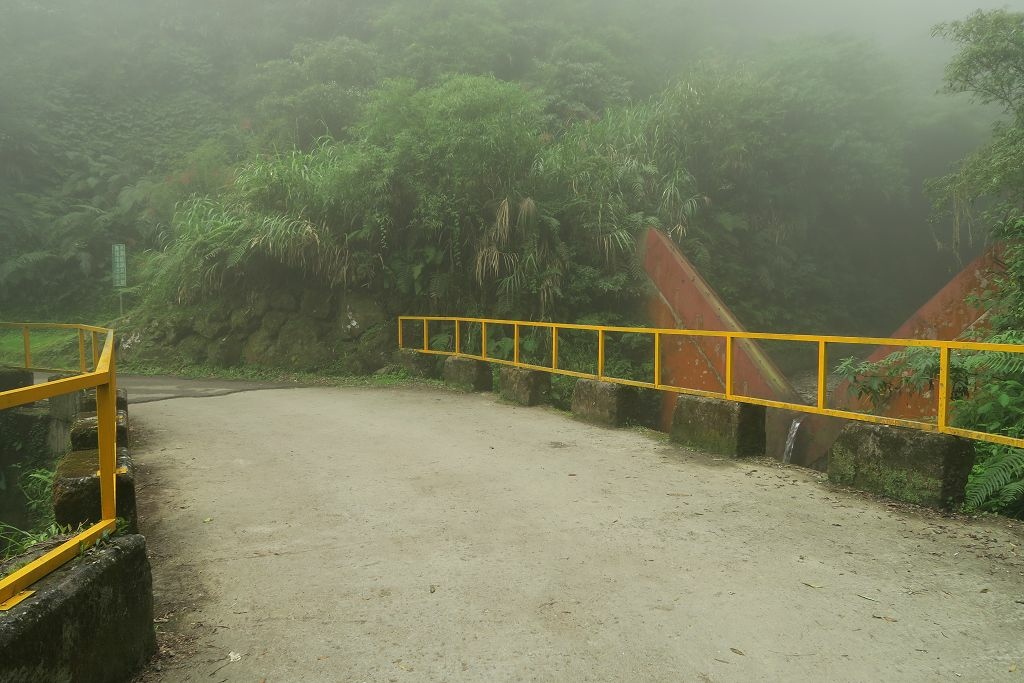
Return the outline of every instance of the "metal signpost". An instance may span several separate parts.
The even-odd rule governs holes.
[[[120,314],[124,316],[123,291],[127,286],[127,277],[126,246],[123,244],[114,244],[112,254],[112,268],[113,286],[118,290],[119,294]]]

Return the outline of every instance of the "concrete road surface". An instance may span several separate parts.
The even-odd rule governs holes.
[[[293,388],[297,385],[256,383],[247,381],[199,380],[165,377],[129,376],[119,375],[117,382],[119,388],[125,389],[129,392],[131,404],[136,404],[167,400],[174,398],[207,398],[260,390]]]
[[[938,681],[1017,680],[1024,671],[1024,569],[1021,527],[1008,521],[964,522],[832,490],[815,473],[765,462],[729,461],[684,451],[651,434],[586,426],[550,409],[505,406],[490,395],[466,395],[435,390],[298,388],[202,396],[207,390],[166,392],[186,396],[136,405],[131,409],[139,440],[141,526],[152,555],[163,654],[144,681],[755,681]]]

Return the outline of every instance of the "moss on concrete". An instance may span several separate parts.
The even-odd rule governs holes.
[[[0,367],[0,391],[6,391],[31,386],[33,383],[33,374],[29,371],[16,368],[6,368]]]
[[[551,374],[543,372],[511,367],[502,367],[498,374],[498,384],[501,397],[506,400],[526,406],[534,406],[539,404],[546,398],[551,386]]]
[[[398,364],[412,377],[435,379],[441,377],[442,373],[443,358],[436,356],[420,353],[411,349],[401,349],[396,354]]]
[[[757,406],[704,397],[683,395],[678,398],[673,418],[671,437],[672,441],[703,452],[734,457],[748,457],[765,455],[765,408]]]
[[[75,528],[83,524],[91,525],[101,520],[100,488],[98,475],[99,459],[99,450],[72,451],[59,462],[55,473],[53,487],[54,516],[57,523]],[[116,516],[127,521],[127,532],[134,533],[137,529],[137,514],[135,490],[135,467],[127,448],[118,448],[117,467],[126,471],[117,475]]]
[[[78,681],[128,681],[156,651],[153,617],[152,581],[144,537],[124,536],[107,541],[81,558],[66,565],[33,586],[34,595],[9,611],[0,613],[0,680],[13,683],[40,683]],[[6,573],[8,567],[0,567],[0,573]]]
[[[449,357],[444,361],[443,376],[445,383],[452,387],[465,391],[490,391],[493,386],[493,377],[490,365],[485,362],[467,358]]]
[[[581,379],[574,385],[571,410],[574,417],[595,424],[615,427],[624,426],[629,413],[630,403],[633,395],[629,388],[622,385],[593,380]]]
[[[830,481],[886,496],[901,501],[938,508],[956,507],[962,502],[967,479],[973,464],[973,449],[970,442],[956,437],[872,424],[851,424],[845,428],[829,452],[828,474]]]

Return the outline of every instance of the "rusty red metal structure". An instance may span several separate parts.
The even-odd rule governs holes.
[[[648,302],[648,313],[654,327],[706,330],[744,331],[738,319],[667,235],[652,228],[646,236],[643,253],[643,265],[655,289]],[[665,383],[716,392],[724,391],[725,346],[717,339],[694,337],[688,340],[675,340],[662,349],[662,368]],[[741,340],[735,350],[733,377],[735,390],[746,395],[798,404],[805,402],[755,340]],[[781,454],[795,413],[771,410],[767,424],[767,447],[769,454]],[[669,430],[677,397],[667,393],[663,400],[661,424],[665,431]]]
[[[643,264],[654,290],[648,302],[648,314],[653,327],[727,331],[744,331],[737,318],[666,234],[650,229],[643,244]],[[902,339],[956,340],[983,323],[983,312],[969,302],[989,286],[993,273],[1002,267],[995,249],[970,264],[890,336]],[[791,463],[822,469],[827,466],[827,453],[846,421],[818,415],[801,416],[791,411],[768,409],[766,454],[781,459],[789,439]],[[675,340],[662,349],[661,362],[666,383],[719,393],[724,387],[724,345],[717,339],[697,337]],[[734,353],[734,386],[746,395],[793,403],[806,402],[755,340],[743,340]],[[931,394],[904,394],[894,397],[879,414],[908,419],[933,417],[935,401]],[[838,408],[865,412],[869,407],[844,384],[835,389],[829,403]],[[665,394],[660,425],[666,431],[670,428],[676,396]],[[879,347],[868,359],[879,362],[900,347]],[[799,433],[792,426],[800,418]]]
[[[985,323],[985,311],[972,303],[991,286],[993,276],[1003,269],[999,249],[991,249],[968,265],[896,330],[891,337],[903,339],[959,340],[971,331],[982,328]],[[813,415],[808,417],[797,450],[798,458],[795,462],[820,469],[827,467],[827,453],[845,422],[831,418]],[[927,419],[935,416],[935,404],[932,390],[918,393],[900,392],[874,413],[890,417],[912,419]],[[848,384],[844,383],[835,388],[830,404],[841,409],[868,411],[871,407],[867,401],[854,394]],[[900,348],[884,346],[876,349],[867,359],[873,362],[882,361]]]

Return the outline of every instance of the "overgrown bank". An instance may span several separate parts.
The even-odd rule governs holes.
[[[932,86],[918,88],[890,54],[855,39],[750,40],[738,27],[719,25],[713,6],[694,0],[669,13],[654,0],[640,5],[568,2],[532,7],[496,0],[367,3],[315,0],[292,12],[270,2],[247,3],[238,13],[191,0],[157,9],[62,2],[57,12],[20,0],[3,26],[1,84],[19,94],[0,107],[0,219],[11,228],[1,234],[0,307],[9,310],[42,302],[73,310],[105,288],[110,242],[126,242],[134,256],[132,301],[146,300],[149,316],[176,318],[197,300],[243,299],[281,273],[304,288],[360,291],[394,311],[483,313],[523,317],[636,316],[635,236],[651,225],[672,234],[751,328],[885,332],[939,283],[952,261],[931,252],[920,186],[979,138],[962,109],[931,97]],[[39,32],[55,38],[51,46],[37,45]]]

